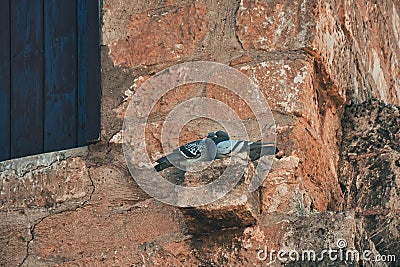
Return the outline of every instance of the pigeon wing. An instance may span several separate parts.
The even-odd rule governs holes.
[[[217,158],[229,157],[245,151],[248,149],[248,143],[250,143],[246,141],[232,140],[227,140],[229,141],[224,141],[217,144]]]
[[[184,157],[187,159],[195,159],[200,157],[204,149],[205,149],[205,145],[204,140],[197,140],[192,142],[191,142],[182,146],[178,148],[179,153]]]

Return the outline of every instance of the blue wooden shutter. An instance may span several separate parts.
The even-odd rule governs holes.
[[[0,160],[75,147],[85,145],[98,139],[100,126],[100,72],[99,21],[99,2],[94,0],[4,0],[0,15],[0,22],[3,29],[0,33],[0,120]]]

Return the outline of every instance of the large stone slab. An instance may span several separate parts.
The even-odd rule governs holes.
[[[398,1],[389,1],[379,5],[361,1],[256,1],[242,0],[236,18],[236,22],[238,29],[238,37],[244,49],[271,52],[305,51],[314,57],[327,77],[324,77],[332,82],[341,97],[346,97],[350,100],[367,100],[371,95],[392,103],[400,103],[399,82],[395,77],[399,70],[398,61],[400,56],[399,33],[399,6]]]
[[[78,206],[89,199],[90,195],[93,190],[93,186],[91,181],[86,163],[82,158],[78,157],[66,158],[71,154],[77,153],[84,154],[79,149],[64,152],[50,153],[14,160],[2,162],[0,167],[2,170],[0,174],[0,211],[17,210],[28,208],[39,208],[58,209],[60,205],[74,206]]]

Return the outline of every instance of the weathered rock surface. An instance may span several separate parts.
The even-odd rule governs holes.
[[[258,189],[252,192],[248,191],[249,182],[252,178],[254,174],[254,168],[253,163],[247,164],[245,160],[236,159],[233,163],[228,159],[216,160],[207,168],[199,172],[186,172],[182,185],[189,186],[203,186],[213,182],[218,183],[217,179],[224,173],[232,180],[232,185],[233,189],[216,201],[206,205],[181,209],[188,230],[190,234],[204,234],[217,231],[221,231],[222,229],[243,228],[255,224],[260,214],[260,193]],[[180,196],[182,202],[184,202],[186,197],[193,198],[205,198],[204,194],[197,196]],[[243,173],[236,185],[234,174]],[[208,194],[212,195],[212,191],[221,190],[215,189],[211,185]],[[229,183],[224,183],[223,187],[230,188]]]
[[[17,174],[20,170],[11,168],[3,171],[2,173],[0,197],[1,210],[5,211],[10,210],[23,210],[26,208],[42,208],[57,209],[59,205],[69,204],[78,206],[89,199],[90,195],[93,190],[93,187],[85,161],[80,158],[70,158],[66,160],[56,160],[52,162],[47,166],[34,166],[31,170],[27,169],[25,173]]]
[[[168,63],[182,57],[186,57],[193,53],[196,42],[203,38],[206,32],[208,21],[206,14],[208,8],[203,4],[194,2],[187,4],[182,1],[180,5],[172,4],[167,4],[161,8],[156,4],[153,9],[134,5],[136,4],[115,6],[116,1],[112,1],[104,6],[105,14],[105,19],[111,22],[104,27],[105,37],[112,38],[112,44],[110,47],[110,56],[114,59],[116,64],[124,63],[129,67],[152,65],[161,62]],[[122,32],[119,31],[121,22],[125,24]],[[126,7],[130,8],[131,13],[127,13]],[[117,22],[117,26],[112,24]]]
[[[344,98],[347,94],[351,101],[353,98],[365,100],[373,96],[377,97],[389,103],[400,103],[400,93],[398,89],[400,85],[395,73],[399,73],[400,44],[399,29],[400,21],[399,17],[400,9],[399,1],[390,1],[380,4],[376,4],[365,1],[349,1],[345,0],[337,1],[257,1],[241,0],[236,19],[238,30],[238,37],[245,50],[259,50],[271,52],[275,51],[286,52],[304,50],[312,54],[320,65],[321,70],[325,72],[324,79],[331,80],[332,92],[335,91]]]
[[[341,147],[340,174],[340,181],[345,197],[346,209],[353,209],[361,216],[363,226],[370,239],[375,245],[377,250],[383,254],[395,254],[399,258],[400,245],[398,241],[400,234],[400,155],[400,106],[387,105],[377,100],[372,100],[365,103],[346,108],[343,123],[343,139]]]

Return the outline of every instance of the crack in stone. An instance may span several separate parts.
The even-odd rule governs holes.
[[[38,222],[33,224],[34,225],[29,228],[29,232],[31,236],[31,239],[27,241],[26,246],[26,255],[20,264],[18,264],[18,267],[21,266],[23,266],[30,255],[29,252],[30,243],[34,240],[34,231],[37,225],[43,221],[44,219],[48,217],[48,215],[40,219],[39,220]]]
[[[41,154],[29,156],[21,158],[13,159],[2,162],[0,162],[0,179],[5,178],[9,175],[10,172],[14,174],[17,177],[22,178],[29,173],[36,172],[51,168],[55,163],[59,163],[70,158],[79,157],[83,156],[87,154],[87,147],[81,147],[57,152],[52,152]]]
[[[236,6],[233,15],[234,13],[233,20],[233,25],[236,39],[238,42],[241,48],[241,49],[245,50],[243,46],[243,44],[240,39],[238,35],[238,31],[237,18],[236,20],[239,11],[241,0],[238,1]]]
[[[88,202],[92,200],[92,196],[94,195],[96,189],[95,184],[92,178],[90,171],[90,166],[88,169],[88,177],[91,183],[92,190],[90,194],[88,199],[86,200],[80,205],[75,209],[76,211],[76,209],[84,207]]]
[[[90,193],[88,198],[80,204],[79,204],[74,208],[70,208],[52,213],[50,213],[46,215],[41,218],[29,228],[29,232],[31,236],[31,237],[26,243],[26,254],[22,261],[16,266],[24,266],[25,263],[29,257],[30,256],[31,256],[29,252],[30,248],[30,244],[34,241],[35,237],[35,230],[38,225],[47,218],[51,216],[58,215],[62,214],[66,212],[72,212],[84,207],[88,202],[92,200],[92,196],[94,195],[96,188],[90,172],[90,168],[88,168],[88,176],[91,183],[92,190]],[[27,214],[28,220],[29,222],[29,217]]]
[[[22,168],[22,172],[20,169],[13,168],[6,170],[4,170],[5,173],[10,172],[11,172],[15,175],[12,175],[19,178],[23,178],[29,173],[35,173],[43,171],[47,169],[51,169],[56,163],[60,163],[61,161],[67,159],[65,158],[58,158],[45,165],[32,166],[32,164],[29,164],[25,167],[27,168]]]
[[[65,158],[58,158],[54,160],[47,165],[41,165],[34,167],[31,169],[28,168],[26,169],[18,175],[18,170],[13,170],[16,171],[16,175],[17,175],[22,178],[29,173],[38,172],[48,169],[51,169],[54,164],[56,163],[60,163],[61,161],[67,159]]]

